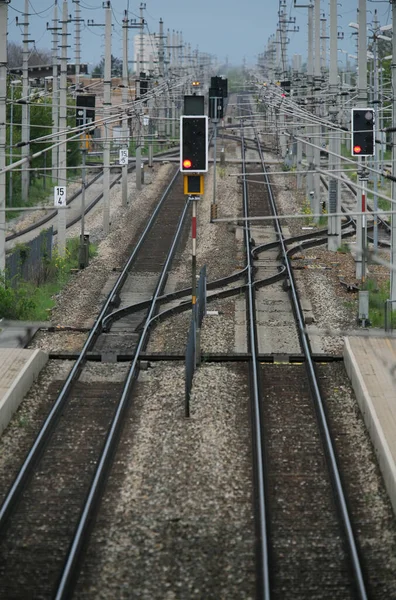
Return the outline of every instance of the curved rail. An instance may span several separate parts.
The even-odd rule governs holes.
[[[309,340],[306,331],[301,307],[294,279],[281,226],[279,219],[275,219],[275,224],[282,250],[289,280],[292,300],[298,324],[300,340],[305,358],[305,363],[311,383],[314,400],[323,434],[326,451],[331,475],[344,526],[351,561],[358,593],[361,600],[368,600],[358,551],[339,471],[334,448],[325,412],[324,407],[315,372]],[[273,195],[260,145],[258,143],[258,151],[260,155],[263,171],[274,216],[278,215]]]
[[[177,170],[174,176],[165,191],[158,205],[152,215],[139,241],[105,302],[83,347],[80,355],[73,367],[35,440],[0,508],[0,533],[5,526],[7,520],[15,506],[31,473],[39,458],[50,435],[53,430],[66,402],[72,386],[77,379],[87,359],[87,354],[91,351],[98,336],[102,331],[102,322],[114,302],[128,275],[129,270],[143,242],[144,238],[152,226],[178,174]]]

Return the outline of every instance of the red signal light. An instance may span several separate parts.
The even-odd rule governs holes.
[[[190,159],[187,159],[183,160],[183,167],[184,169],[188,169],[192,167],[192,161]]]
[[[362,150],[361,146],[357,145],[356,144],[353,148],[354,155],[355,154],[360,154]]]

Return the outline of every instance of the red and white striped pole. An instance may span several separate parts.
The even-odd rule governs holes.
[[[366,260],[365,253],[367,244],[366,225],[366,183],[367,183],[365,179],[362,180],[361,195],[361,201],[362,223],[362,241],[361,245],[362,255],[362,271],[361,275],[362,283],[366,282],[365,281],[366,271]]]
[[[192,201],[192,305],[194,306],[196,303],[196,235],[197,231],[196,202],[197,198],[194,196],[190,196],[190,200]]]

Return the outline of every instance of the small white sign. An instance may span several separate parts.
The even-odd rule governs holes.
[[[143,117],[143,124],[144,126],[148,126],[149,124],[149,117]]]
[[[122,165],[127,165],[128,163],[128,149],[126,148],[124,149],[120,149],[119,152],[119,164]]]
[[[64,186],[55,186],[54,189],[54,206],[57,207],[66,206],[66,187]]]

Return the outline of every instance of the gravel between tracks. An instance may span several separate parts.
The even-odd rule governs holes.
[[[180,469],[182,477],[189,479],[192,466],[199,468],[187,502],[189,513],[175,514],[173,522],[174,508],[169,504],[169,535],[186,523],[184,540],[191,525],[194,532],[192,538],[196,543],[205,533],[212,533],[210,556],[215,560],[213,543],[222,525],[221,520],[230,512],[236,523],[247,525],[252,516],[246,513],[246,474],[239,463],[239,475],[232,484],[229,478],[241,459],[233,452],[234,437],[239,427],[237,418],[246,419],[238,407],[246,394],[232,370],[225,366],[204,365],[196,373],[193,392],[194,413],[188,437],[186,423],[182,417],[183,389],[183,370],[181,366],[157,365],[139,377],[142,396],[149,390],[151,405],[135,402],[141,410],[137,423],[126,425],[132,429],[143,423],[142,432],[135,431],[131,454],[116,460],[116,470],[119,466],[122,487],[107,512],[110,533],[98,530],[97,558],[103,569],[99,585],[83,576],[78,598],[163,598],[170,600],[180,597],[180,586],[173,590],[169,587],[170,574],[179,582],[184,574],[192,597],[203,597],[189,568],[195,564],[182,542],[176,550],[187,553],[177,564],[178,572],[171,574],[159,557],[162,551],[159,524],[161,509],[157,498],[171,499],[165,494],[168,482],[176,482],[175,470]],[[145,186],[126,211],[120,207],[120,191],[117,187],[111,194],[119,194],[117,211],[112,209],[112,234],[101,241],[101,213],[97,213],[87,225],[92,239],[100,242],[98,255],[85,270],[75,275],[68,286],[58,296],[51,318],[55,325],[85,326],[90,323],[100,304],[102,290],[114,266],[120,266],[127,237],[125,222],[135,231],[149,212],[153,200],[172,169],[169,164],[154,169],[153,185]],[[301,279],[313,306],[316,327],[322,330],[337,329],[353,324],[354,312],[345,303],[351,300],[338,283],[338,274],[351,273],[351,255],[331,254],[316,248],[311,251],[319,263],[340,263],[330,270],[304,270]],[[207,264],[210,279],[229,274],[242,266],[242,255],[233,230],[225,224],[209,224],[211,177],[209,172],[206,182],[207,193],[198,210],[197,256],[199,265]],[[22,417],[44,409],[38,391],[45,378],[58,378],[65,367],[58,370],[51,360],[0,440],[0,466],[11,465],[7,479],[15,471],[17,460],[10,460],[16,438],[22,448],[33,436],[31,429],[17,425]],[[374,529],[372,544],[382,544],[384,555],[390,557],[394,546],[393,521],[381,479],[365,461],[356,462],[363,495],[368,490],[371,499],[364,510],[381,520],[386,513],[388,533],[380,525]],[[209,352],[229,351],[234,345],[234,300],[213,303],[209,308],[219,310],[219,317],[206,317],[202,333],[202,350]],[[235,585],[236,595],[230,593],[204,597],[248,598],[252,596],[248,557],[243,554],[244,567],[240,564],[237,549],[231,547],[228,566],[222,573],[224,586]],[[156,327],[150,342],[150,351],[180,351],[180,344],[185,344],[188,317],[182,315]],[[354,408],[341,414],[345,429],[355,448],[363,448],[372,464],[377,463],[354,400]],[[219,214],[236,214],[240,206],[240,190],[235,177],[217,178]],[[147,576],[149,566],[158,565],[144,584],[137,580],[141,594],[131,596],[127,583],[115,582],[113,567],[127,579],[139,574],[131,574],[129,559],[133,556]],[[281,209],[285,212],[291,210],[295,191],[290,182],[287,189],[281,176],[274,176],[276,190],[280,192]],[[233,495],[215,499],[209,521],[201,488],[203,483],[209,497],[225,485],[233,489]],[[186,247],[177,275],[181,286],[190,280],[190,250]],[[51,342],[52,334],[43,333],[35,341],[35,346],[53,350],[65,343],[60,332],[57,343]],[[131,542],[130,521],[135,522],[137,502],[147,509],[144,520],[136,523],[138,530],[137,539]],[[324,351],[340,352],[342,339],[332,334],[324,343]],[[337,403],[351,402],[351,390],[345,380],[337,391]],[[150,432],[150,423],[155,423],[154,430],[162,432],[163,438],[159,447],[155,446],[155,433]],[[175,504],[185,510],[176,485],[172,490]],[[151,479],[149,473],[152,459],[157,477]],[[226,174],[238,171],[236,166],[226,166]],[[152,489],[157,486],[159,493],[152,502]],[[230,156],[236,154],[235,145],[226,150]],[[245,577],[244,584],[235,580],[238,574]],[[245,500],[235,508],[235,497]],[[168,558],[172,551],[170,546],[163,551]],[[188,515],[202,515],[202,522],[195,518]],[[142,553],[147,542],[149,550],[147,554]],[[73,336],[68,342],[72,346],[76,343]],[[157,577],[162,587],[158,594]],[[148,479],[141,478],[145,468]],[[192,560],[186,568],[182,561]],[[247,536],[241,535],[246,548]],[[216,523],[215,514],[222,515]],[[201,578],[205,585],[205,572]]]

